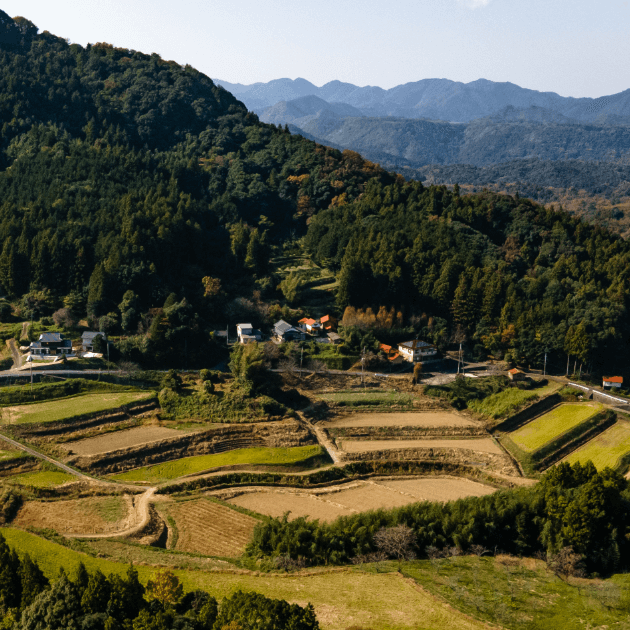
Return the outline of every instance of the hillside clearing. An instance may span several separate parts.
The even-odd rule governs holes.
[[[286,448],[280,447],[274,448],[270,447],[238,449],[217,454],[194,456],[136,469],[123,473],[113,475],[109,478],[117,481],[158,483],[220,467],[243,464],[262,465],[282,465],[297,464],[317,456],[325,456],[325,450],[319,445]]]
[[[2,424],[15,424],[46,423],[61,420],[75,416],[113,409],[143,399],[152,397],[154,393],[142,392],[94,393],[57,400],[2,408],[3,413]]]
[[[528,402],[547,396],[560,388],[560,383],[552,382],[547,385],[533,390],[522,390],[515,388],[509,388],[480,400],[473,400],[468,403],[468,408],[473,411],[494,419],[502,418],[518,410]]]
[[[597,413],[603,407],[598,404],[572,403],[566,403],[555,408],[510,434],[510,437],[517,446],[527,452],[533,452],[585,421]]]

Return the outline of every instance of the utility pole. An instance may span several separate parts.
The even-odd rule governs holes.
[[[365,351],[365,347],[363,347],[361,351],[361,362],[362,366],[361,375],[362,378],[361,379],[362,384],[364,384],[364,369]]]
[[[568,355],[567,360],[566,377],[568,377],[569,371],[569,367],[570,355]]]
[[[303,345],[301,348],[300,369],[300,380],[302,375],[303,357]]]
[[[546,374],[546,367],[547,357],[547,353],[546,351],[544,357],[544,361],[543,376],[547,375]]]

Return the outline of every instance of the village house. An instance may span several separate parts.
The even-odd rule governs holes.
[[[523,371],[516,368],[512,369],[508,371],[508,376],[510,380],[515,381],[524,381],[528,379],[527,375]]]
[[[328,331],[327,336],[331,344],[336,345],[342,344],[342,340],[338,333],[334,332],[329,332]]]
[[[292,326],[284,320],[280,320],[274,324],[273,335],[274,341],[280,343],[294,341],[304,340],[305,336],[304,332]]]
[[[106,343],[107,337],[105,333],[101,332],[84,332],[82,335],[82,352],[94,352],[94,341],[96,337],[101,336]]]
[[[402,356],[403,360],[414,363],[422,361],[436,356],[438,351],[434,345],[421,340],[413,340],[404,342],[398,344],[398,350]]]
[[[298,323],[301,329],[306,332],[314,336],[319,336],[322,329],[322,325],[314,319],[310,318],[302,318]]]
[[[64,339],[62,333],[41,333],[38,341],[32,342],[29,347],[30,354],[34,356],[47,356],[72,355],[72,343],[70,339]]]
[[[603,376],[603,389],[617,388],[621,388],[623,381],[623,377],[616,376],[609,377]]]
[[[262,334],[260,331],[253,328],[252,324],[248,323],[241,323],[237,325],[237,335],[239,344],[244,344],[252,342],[257,342],[262,340]]]
[[[402,363],[404,360],[399,351],[389,345],[381,343],[379,347],[380,349],[385,355],[390,364],[395,365]]]
[[[337,332],[338,324],[338,320],[330,315],[326,315],[320,319],[320,323],[323,329],[327,333],[333,332],[335,333]]]

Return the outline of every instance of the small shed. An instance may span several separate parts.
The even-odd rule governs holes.
[[[514,368],[508,371],[508,377],[513,381],[522,381],[527,380],[527,375],[523,371],[516,368]]]
[[[603,376],[603,389],[610,388],[621,388],[623,381],[623,377],[618,376],[614,376],[610,377]]]
[[[342,340],[338,333],[334,332],[329,332],[328,331],[327,336],[331,343],[335,345],[338,345],[342,343]]]

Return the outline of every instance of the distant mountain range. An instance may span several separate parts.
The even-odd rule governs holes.
[[[582,98],[564,97],[552,92],[541,92],[520,87],[508,82],[502,83],[481,79],[468,83],[457,82],[445,79],[426,79],[397,86],[388,90],[372,86],[361,87],[348,83],[332,81],[319,88],[305,79],[282,79],[248,85],[234,84],[217,79],[214,80],[231,92],[251,110],[261,115],[266,109],[283,101],[287,102],[313,95],[328,103],[349,105],[359,111],[359,115],[375,117],[424,118],[454,122],[469,122],[476,119],[494,115],[510,106],[519,110],[541,108],[581,123],[620,124],[630,124],[630,89],[618,94],[596,98]]]

